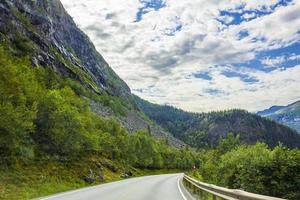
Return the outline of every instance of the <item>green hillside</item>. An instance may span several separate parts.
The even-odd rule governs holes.
[[[219,140],[220,139],[229,133],[233,133],[235,135],[240,134],[241,141],[248,144],[253,144],[259,141],[264,142],[271,147],[273,147],[281,143],[289,147],[300,147],[300,135],[295,131],[283,125],[281,125],[270,120],[248,112],[243,110],[235,110],[221,111],[206,113],[191,113],[169,106],[164,106],[150,103],[137,97],[134,97],[140,109],[151,119],[170,132],[176,137],[182,140],[191,146],[199,148],[213,147],[217,145]]]
[[[102,101],[102,95],[96,95],[76,82],[62,77],[53,71],[40,68],[33,68],[26,58],[19,59],[8,55],[6,49],[0,47],[0,100],[1,104],[0,113],[0,176],[1,180],[0,187],[6,190],[0,190],[0,195],[8,199],[31,198],[35,195],[45,195],[53,192],[86,185],[83,178],[88,176],[88,169],[98,167],[100,172],[107,175],[104,170],[108,168],[115,172],[119,171],[116,165],[124,171],[131,168],[150,169],[186,169],[198,163],[196,153],[187,149],[178,149],[169,146],[165,140],[157,140],[152,137],[150,132],[142,131],[130,135],[118,121],[112,118],[105,118],[91,112],[89,105],[89,98]],[[48,177],[51,181],[44,180],[42,188],[37,187],[33,190],[26,191],[30,185],[40,181],[36,176],[32,181],[29,177],[38,175]],[[61,188],[51,188],[55,183],[55,178]],[[19,194],[14,194],[14,187],[20,187],[17,191],[21,190]],[[43,173],[38,173],[38,170],[47,165]],[[61,169],[61,171],[51,170],[50,166]],[[28,170],[36,174],[23,173]],[[15,173],[23,174],[16,178]],[[99,181],[93,180],[92,182],[99,183]],[[58,173],[51,176],[50,173]],[[68,172],[71,166],[72,170]]]

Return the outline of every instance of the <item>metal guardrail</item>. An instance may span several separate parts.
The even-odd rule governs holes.
[[[229,189],[210,184],[204,183],[196,180],[186,175],[184,175],[183,182],[184,184],[191,193],[200,199],[210,199],[215,200],[219,199],[226,200],[284,200],[280,198],[279,198],[262,195],[246,192],[242,190],[234,189]]]

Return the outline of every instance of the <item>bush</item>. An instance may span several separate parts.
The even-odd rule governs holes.
[[[300,197],[299,187],[300,181],[300,151],[296,149],[291,150],[279,145],[273,149],[269,149],[267,145],[263,143],[259,143],[251,146],[247,145],[240,145],[226,152],[219,149],[211,150],[202,158],[204,163],[205,163],[202,169],[200,170],[201,174],[205,180],[225,187],[241,189],[251,192],[290,199],[299,199]]]
[[[90,109],[89,98],[102,102],[104,105],[111,106],[114,111],[119,114],[125,115],[126,107],[117,97],[112,97],[107,94],[99,95],[84,87],[73,80],[61,77],[60,75],[49,69],[39,68],[32,68],[29,62],[25,59],[17,59],[6,54],[4,50],[0,47],[0,101],[1,105],[0,110],[0,163],[13,164],[15,160],[32,161],[36,158],[43,159],[43,157],[57,159],[62,161],[79,159],[85,156],[93,155],[98,155],[130,165],[142,168],[149,168],[153,169],[166,167],[171,168],[191,168],[194,162],[194,158],[191,151],[187,149],[180,151],[170,147],[164,142],[155,140],[147,131],[129,135],[119,122],[113,119],[100,117],[93,113]]]
[[[0,126],[0,162],[13,162],[20,159],[27,160],[25,159],[33,157],[33,141],[30,136],[34,132],[35,126],[33,122],[36,117],[37,107],[37,102],[34,100],[38,98],[40,92],[40,88],[31,71],[27,66],[28,62],[24,60],[19,60],[13,63],[8,55],[5,54],[4,50],[0,47]]]

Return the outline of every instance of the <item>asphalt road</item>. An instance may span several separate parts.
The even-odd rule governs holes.
[[[190,194],[186,191],[181,182],[183,174],[168,174],[162,175],[148,176],[128,179],[126,180],[114,182],[72,191],[58,194],[52,196],[44,197],[40,198],[40,200],[193,200]]]

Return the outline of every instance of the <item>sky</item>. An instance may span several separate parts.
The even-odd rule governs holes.
[[[154,103],[171,105],[188,111],[199,112],[237,108],[245,109],[253,112],[267,108],[273,105],[285,105],[300,99],[300,0],[175,0],[61,0],[64,6],[76,23],[90,38],[98,50],[116,72],[130,87],[133,93]]]

